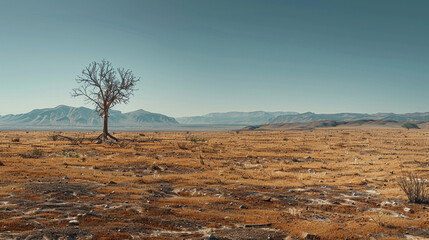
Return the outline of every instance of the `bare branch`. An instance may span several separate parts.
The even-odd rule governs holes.
[[[83,96],[86,102],[94,104],[98,113],[101,117],[105,116],[104,138],[110,136],[107,131],[107,118],[109,114],[109,110],[116,105],[122,103],[127,104],[136,89],[136,83],[141,79],[135,77],[131,70],[126,70],[122,68],[114,69],[112,65],[109,61],[103,59],[101,62],[92,62],[82,70],[82,73],[76,78],[76,82],[81,85],[81,86],[72,90],[72,97],[78,97]],[[119,78],[116,77],[118,73]]]

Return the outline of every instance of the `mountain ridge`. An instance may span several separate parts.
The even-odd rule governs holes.
[[[182,124],[242,124],[247,125],[258,124],[262,124],[266,123],[271,119],[278,116],[283,115],[290,115],[299,114],[296,112],[290,112],[278,111],[274,112],[258,111],[245,112],[235,111],[229,112],[218,112],[210,113],[203,115],[199,116],[179,117],[175,119]]]
[[[329,120],[338,121],[366,120],[391,120],[399,122],[414,121],[429,121],[429,112],[420,112],[399,114],[393,113],[377,113],[373,114],[361,113],[345,113],[323,114],[318,114],[309,112],[292,115],[284,115],[278,116],[270,120],[268,123],[300,123]]]
[[[53,108],[34,109],[29,112],[20,114],[11,114],[0,116],[0,127],[6,128],[33,127],[39,128],[48,127],[86,128],[87,127],[98,127],[102,126],[102,120],[98,113],[91,109],[84,107],[72,107],[64,105],[60,105]],[[110,110],[109,125],[114,128],[146,128],[178,125],[178,122],[174,118],[158,113],[153,113],[140,109],[138,110],[126,113],[116,110]]]
[[[320,121],[304,122],[276,123],[271,123],[262,125],[254,126],[248,126],[241,129],[243,131],[262,131],[285,130],[309,130],[323,128],[397,128],[395,129],[402,128],[404,123],[411,123],[409,122],[400,122],[392,120],[353,120],[347,121],[325,120],[318,120]],[[410,121],[415,124],[420,128],[427,129],[429,128],[429,121]]]
[[[362,120],[406,122],[417,121],[429,121],[429,112],[420,112],[399,114],[393,113],[377,113],[373,114],[361,113],[345,113],[319,114],[311,112],[306,112],[302,113],[281,111],[273,112],[258,111],[248,112],[240,112],[238,111],[209,113],[201,116],[181,117],[176,119],[159,113],[152,113],[142,109],[139,109],[134,111],[123,113],[117,110],[111,110],[109,118],[109,128],[114,129],[132,130],[151,129],[178,130],[229,129],[234,127],[257,126],[268,124],[295,123],[305,123],[321,121],[355,121]],[[59,105],[53,108],[34,109],[26,113],[16,114],[9,114],[0,116],[0,129],[48,129],[52,128],[59,129],[98,129],[103,125],[101,117],[92,109],[84,107],[72,107],[64,105]],[[334,122],[321,124],[326,125],[334,124]]]

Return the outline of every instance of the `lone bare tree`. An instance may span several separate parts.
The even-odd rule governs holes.
[[[127,104],[136,89],[136,83],[141,79],[135,77],[131,70],[126,70],[123,68],[114,69],[111,63],[105,59],[100,62],[93,62],[83,69],[81,74],[76,78],[76,82],[81,85],[80,87],[73,89],[72,95],[73,97],[84,96],[86,102],[92,103],[96,106],[96,111],[104,120],[103,133],[98,136],[99,141],[106,141],[109,137],[115,141],[119,140],[112,136],[108,131],[108,124],[109,110],[117,104],[122,103]]]

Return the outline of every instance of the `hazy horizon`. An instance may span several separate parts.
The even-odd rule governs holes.
[[[171,117],[175,118],[188,117],[202,116],[210,114],[223,113],[244,112],[271,112],[269,113],[276,112],[290,112],[295,113],[302,114],[310,112],[316,114],[348,114],[346,113],[355,114],[378,114],[387,113],[402,114],[423,113],[428,113],[426,112],[334,112],[330,113],[324,112],[315,112],[311,111],[303,112],[299,112],[283,110],[273,111],[258,110],[248,111],[235,111],[213,112],[209,112],[198,115],[173,116],[171,115],[165,114],[161,112],[151,111],[141,108],[128,111],[122,111],[114,108],[113,110],[116,110],[121,112],[124,113],[132,112],[140,110],[149,111],[147,112],[162,114]],[[52,109],[61,106],[73,107],[74,108],[85,107],[90,109],[94,109],[90,106],[71,106],[63,104],[62,104],[52,107],[47,107],[31,109],[31,110],[27,112],[13,113],[4,114],[0,114],[0,116],[3,116],[11,114],[14,115],[25,114],[33,110],[40,109]]]
[[[195,116],[216,112],[284,111],[326,113],[400,113],[429,112],[429,67],[429,29],[426,25],[429,21],[429,2],[425,1],[292,1],[132,1],[95,1],[38,1],[0,1],[0,27],[2,34],[0,41],[0,80],[2,84],[0,91],[0,115],[25,113],[35,109],[56,107],[60,105],[93,107],[84,103],[84,99],[70,97],[71,90],[78,86],[74,79],[88,63],[106,58],[116,67],[129,68],[142,79],[128,105],[118,105],[113,109],[125,112],[141,109],[174,117]]]

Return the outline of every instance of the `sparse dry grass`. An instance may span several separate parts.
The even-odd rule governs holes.
[[[134,139],[126,144],[95,144],[85,140],[77,144],[62,138],[53,138],[54,132],[0,132],[0,198],[0,238],[15,238],[19,237],[50,238],[73,235],[83,239],[121,239],[125,238],[158,239],[200,239],[213,234],[234,239],[301,238],[307,233],[326,239],[394,239],[406,237],[429,237],[429,218],[428,205],[409,203],[397,182],[401,169],[416,173],[422,178],[429,178],[429,130],[381,129],[321,129],[312,131],[241,132],[116,133],[119,138]],[[83,139],[97,137],[98,133],[61,133],[61,135]],[[264,228],[243,228],[247,224],[272,224]],[[78,230],[68,224],[73,218],[80,222]]]

